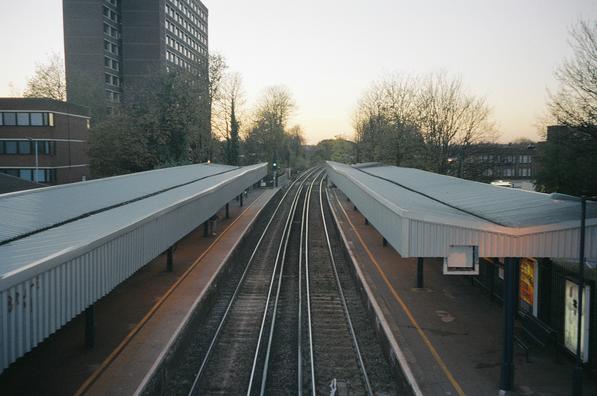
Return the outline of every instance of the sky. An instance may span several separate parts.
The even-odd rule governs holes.
[[[298,109],[290,122],[302,125],[308,144],[339,135],[352,136],[352,117],[359,98],[372,82],[393,73],[422,74],[441,70],[462,79],[469,93],[485,97],[492,110],[492,118],[503,142],[522,137],[539,139],[537,123],[544,113],[549,90],[557,89],[554,72],[563,59],[571,55],[568,42],[570,29],[578,19],[597,20],[597,0],[501,0],[367,0],[310,0],[292,1],[270,0],[203,0],[209,11],[209,51],[224,54],[231,70],[242,74],[248,110],[266,86],[283,84],[292,92]],[[3,39],[0,63],[0,96],[10,96],[21,92],[38,63],[43,62],[53,52],[63,53],[61,0],[21,0],[0,2],[0,35]]]

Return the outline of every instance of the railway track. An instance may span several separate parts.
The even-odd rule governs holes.
[[[280,266],[282,250],[298,198],[304,184],[313,172],[311,171],[292,185],[286,192],[269,220],[246,265],[245,269],[223,314],[200,365],[188,394],[240,394],[243,386],[250,388],[251,375],[256,359],[254,351],[256,344],[258,349],[264,321],[267,317],[273,283]]]
[[[311,169],[288,188],[267,220],[261,219],[255,231],[260,231],[258,239],[251,241],[240,255],[246,260],[222,285],[211,310],[194,333],[196,338],[186,353],[185,361],[161,393],[198,395],[211,394],[283,395],[292,394],[325,394],[348,395],[398,394],[398,387],[383,354],[370,321],[365,304],[362,300],[341,247],[339,236],[331,218],[328,199],[324,191],[324,174],[322,169]]]

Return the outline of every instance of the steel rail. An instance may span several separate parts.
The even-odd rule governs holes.
[[[322,191],[324,178],[322,178],[320,182],[319,200],[322,219],[324,228],[324,232],[328,248],[331,264],[335,277],[342,304],[344,309],[345,316],[351,333],[353,343],[365,384],[367,389],[368,395],[372,396],[373,392],[371,386],[364,363],[359,345],[354,328],[344,293],[338,273],[330,241],[323,204],[323,195]],[[326,189],[326,197],[328,205],[330,204],[328,194]]]
[[[238,283],[222,317],[200,366],[195,376],[192,386],[188,393],[189,396],[194,394],[200,379],[206,367],[214,347],[219,337],[222,328],[234,303],[248,271],[259,248],[269,228],[282,204],[294,185],[299,182],[302,178],[306,179],[312,172],[307,173],[291,183],[278,203],[274,211],[264,229],[250,257]]]
[[[312,321],[310,290],[309,273],[309,254],[308,243],[309,227],[308,216],[310,205],[310,200],[313,184],[311,184],[305,200],[306,204],[305,219],[305,251],[304,255],[305,265],[305,281],[307,310],[308,328],[309,349],[311,377],[311,387],[312,395],[316,395],[316,382],[314,364],[314,355],[313,340]]]
[[[280,244],[277,251],[271,278],[269,284],[267,297],[261,323],[252,366],[249,383],[246,395],[250,395],[255,378],[260,349],[261,349],[261,342],[265,328],[272,292],[275,282],[275,278],[278,271],[278,266],[280,266],[278,288],[275,300],[272,314],[273,316],[272,323],[275,321],[279,292],[286,252],[286,248],[288,244],[292,223],[300,197],[302,191],[309,174],[301,183],[291,205],[288,216],[285,223]],[[262,390],[264,384],[262,382]]]
[[[303,208],[301,220],[301,225],[299,243],[298,281],[298,326],[297,341],[298,345],[297,350],[297,388],[299,396],[303,394],[302,354],[302,268],[303,246],[304,229],[306,208],[306,198],[303,203]]]
[[[287,232],[281,260],[281,267],[279,272],[278,281],[272,316],[272,320],[270,324],[266,353],[264,359],[264,366],[262,372],[262,379],[260,391],[260,395],[265,395],[265,390],[267,379],[267,375],[269,367],[269,363],[274,333],[275,332],[276,316],[283,277],[283,273],[289,237],[291,232],[292,223],[290,223]],[[310,187],[311,189],[317,179],[324,171],[323,169],[318,173],[317,173],[311,182]],[[292,217],[292,220],[294,218],[298,204],[299,199],[297,199],[294,206]],[[302,222],[304,219],[304,203],[303,207]],[[302,235],[303,225],[301,222],[301,237]],[[299,258],[301,253],[299,249]],[[300,258],[299,260],[299,269],[300,267]],[[303,187],[301,186],[301,192]]]

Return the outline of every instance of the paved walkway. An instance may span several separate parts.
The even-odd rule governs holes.
[[[203,237],[203,225],[197,228],[178,243],[175,251],[173,272],[166,272],[166,255],[160,255],[96,303],[97,340],[94,349],[84,349],[84,315],[80,315],[12,365],[0,377],[0,395],[58,395],[73,394],[105,362],[107,357],[134,331],[150,310],[155,309],[157,302],[186,274],[185,281],[178,286],[188,292],[187,299],[179,293],[171,292],[172,300],[181,305],[173,308],[168,304],[162,304],[155,317],[163,319],[164,324],[173,328],[195,297],[201,293],[201,285],[205,285],[217,267],[216,261],[228,253],[235,240],[239,240],[246,228],[277,190],[270,189],[250,190],[242,208],[237,201],[230,202],[230,219],[225,219],[225,210],[219,212],[218,236]],[[144,349],[148,353],[139,357],[139,361],[120,368],[121,372],[117,375],[110,374],[112,365],[107,365],[104,372],[116,379],[123,380],[122,373],[132,381],[141,375],[168,335],[166,328],[155,327],[155,322],[148,321],[126,346],[124,353],[132,363],[134,350]],[[198,282],[195,288],[187,287],[192,280]],[[131,394],[124,386],[121,381],[122,393]],[[195,268],[191,274],[187,272],[195,262]],[[116,359],[113,364],[122,364],[122,360]],[[151,333],[155,330],[155,338]],[[107,377],[102,377],[100,383]]]
[[[502,306],[490,299],[485,291],[473,285],[468,277],[456,276],[443,276],[441,259],[425,259],[424,280],[425,289],[416,289],[416,258],[402,258],[391,246],[383,247],[381,235],[370,225],[366,225],[363,217],[338,189],[334,189],[330,199],[336,206],[342,228],[370,287],[375,295],[423,393],[427,395],[495,395],[498,391],[501,357],[502,333]],[[573,362],[566,357],[557,358],[550,353],[531,354],[531,362],[527,363],[523,354],[515,349],[515,393],[522,395],[570,395]],[[585,394],[595,395],[595,384],[586,379]]]

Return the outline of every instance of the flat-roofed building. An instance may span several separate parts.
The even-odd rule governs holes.
[[[536,158],[537,154],[537,143],[527,142],[529,143],[509,143],[505,144],[491,143],[484,143],[474,144],[466,148],[464,156],[457,155],[449,159],[449,165],[448,174],[467,179],[485,182],[504,182],[499,185],[530,190],[534,190],[534,181],[537,170]]]
[[[39,98],[0,98],[0,172],[26,180],[50,185],[67,183],[84,180],[90,176],[89,163],[87,150],[88,132],[90,119],[87,108],[56,100]]]
[[[108,112],[118,106],[129,89],[157,72],[175,69],[184,70],[196,76],[199,81],[207,82],[208,38],[207,23],[209,10],[198,0],[63,0],[63,12],[66,78],[69,101],[85,105],[104,98]]]

